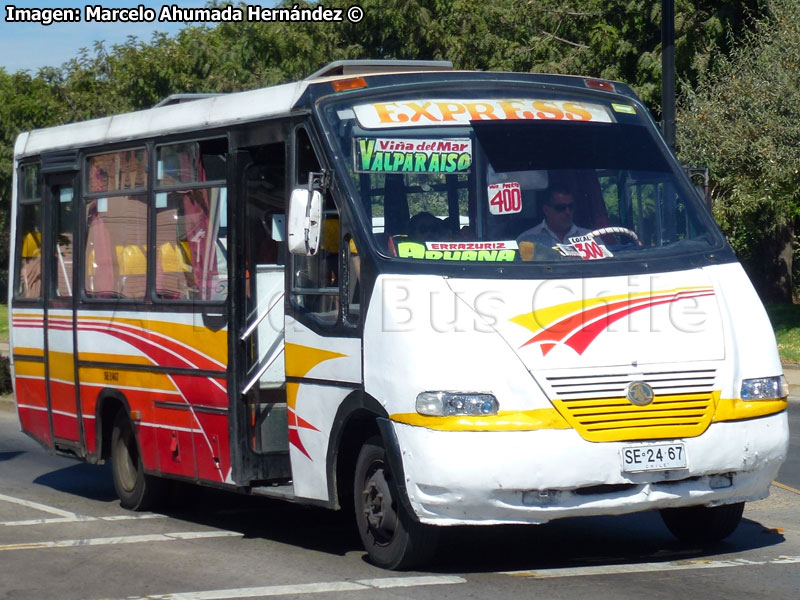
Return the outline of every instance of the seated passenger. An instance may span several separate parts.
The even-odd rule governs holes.
[[[428,240],[441,240],[448,237],[447,224],[429,212],[422,212],[414,215],[409,221],[408,240],[420,242]]]
[[[574,206],[574,200],[570,191],[559,188],[555,188],[550,191],[548,200],[544,206],[544,218],[542,222],[520,234],[517,238],[517,242],[533,242],[552,246],[557,243],[566,243],[570,237],[587,234],[590,230],[576,226],[573,222]]]

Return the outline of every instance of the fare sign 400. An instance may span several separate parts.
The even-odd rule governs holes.
[[[522,201],[521,188],[519,182],[508,182],[504,183],[492,184],[488,186],[488,193],[490,213],[494,215],[501,215],[519,213],[522,209]]]

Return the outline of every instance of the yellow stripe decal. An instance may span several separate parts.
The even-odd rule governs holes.
[[[39,377],[43,378],[45,375],[45,365],[41,362],[35,362],[20,360],[15,360],[15,375],[18,377],[22,376]]]
[[[436,430],[444,431],[530,431],[548,429],[570,429],[571,427],[561,415],[554,409],[538,409],[525,411],[501,411],[497,415],[483,416],[449,416],[441,417],[421,415],[417,413],[398,413],[391,415],[390,419],[394,422]]]
[[[348,356],[343,354],[312,347],[289,343],[285,343],[285,371],[287,377],[303,377],[309,373],[313,368],[324,361]],[[296,405],[297,396],[299,389],[299,384],[289,382],[287,385],[287,404],[290,409],[294,409]]]
[[[788,408],[788,399],[777,399],[753,401],[747,401],[735,398],[733,399],[720,399],[717,406],[712,422],[719,422],[741,420],[766,416],[782,412]]]
[[[149,320],[133,318],[126,318],[81,314],[78,319],[80,324],[99,322],[107,322],[114,324],[121,324],[141,329],[145,333],[151,331],[165,336],[177,342],[190,347],[195,351],[203,353],[222,364],[227,364],[227,330],[214,331],[193,325],[156,320]]]
[[[313,368],[324,361],[336,358],[347,357],[344,354],[296,344],[285,343],[285,365],[286,375],[292,377],[303,377],[309,373]]]
[[[13,351],[14,356],[19,355],[32,356],[43,357],[44,353],[43,348],[30,347],[14,346]]]
[[[68,353],[49,351],[49,378],[63,381],[74,382],[74,354]]]

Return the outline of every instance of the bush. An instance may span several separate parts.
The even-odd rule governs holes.
[[[0,395],[6,395],[13,392],[10,370],[10,361],[8,357],[0,357]]]

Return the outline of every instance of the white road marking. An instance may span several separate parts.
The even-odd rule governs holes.
[[[460,584],[466,583],[466,579],[455,576],[410,576],[363,580],[350,582],[342,581],[287,585],[279,585],[191,592],[181,592],[158,595],[150,595],[139,597],[129,597],[124,600],[224,600],[271,596],[311,594],[330,592],[343,592],[436,585]]]
[[[20,550],[70,547],[111,545],[180,540],[223,537],[242,537],[241,533],[226,531],[189,531],[158,534],[153,534],[99,538],[93,538],[53,541],[0,545],[0,551]]]
[[[74,518],[33,519],[13,521],[0,522],[0,526],[20,526],[35,525],[60,524],[80,522],[103,521],[143,520],[161,518],[167,518],[163,515],[150,513],[144,514],[122,515],[99,517],[95,517],[78,515]]]
[[[358,580],[357,583],[370,587],[383,589],[405,587],[466,583],[466,580],[457,576],[410,576],[406,577],[395,577],[374,579],[362,580]]]
[[[800,563],[800,556],[782,556],[772,559],[760,561],[753,561],[745,559],[717,560],[698,559],[692,560],[683,560],[670,562],[588,566],[584,567],[546,569],[503,572],[499,574],[540,579],[600,575],[610,575],[688,570],[695,569],[706,569],[762,565],[793,564]]]
[[[74,519],[78,519],[81,517],[74,513],[52,507],[38,503],[0,494],[0,501],[4,501],[24,506],[45,512],[58,515],[62,517]]]

